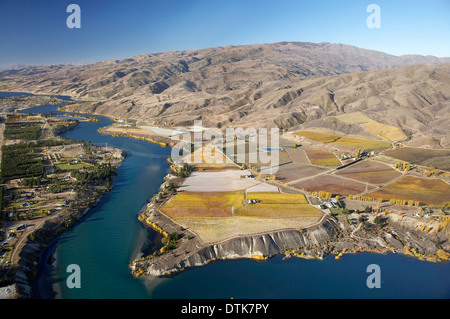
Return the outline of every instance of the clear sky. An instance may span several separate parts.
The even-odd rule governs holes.
[[[450,0],[429,0],[425,1],[407,0],[232,0],[57,0],[0,0],[0,66],[16,64],[48,64],[102,61],[135,56],[139,54],[220,46],[287,41],[297,41],[341,43],[377,50],[396,55],[409,54],[433,55],[450,57]],[[71,14],[66,12],[67,6],[73,3],[81,7],[81,29],[69,29],[66,24],[67,17]],[[370,14],[366,12],[367,6],[373,3],[379,5],[381,12],[381,28],[368,29],[366,21]]]

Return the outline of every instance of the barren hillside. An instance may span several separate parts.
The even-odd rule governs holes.
[[[5,90],[52,94],[63,94],[90,101],[83,105],[82,109],[119,118],[137,119],[139,123],[166,126],[191,124],[193,119],[202,118],[204,125],[220,127],[235,126],[244,126],[292,128],[304,128],[310,126],[330,126],[329,116],[360,111],[375,120],[400,127],[404,132],[427,136],[437,136],[449,145],[450,67],[450,58],[440,58],[411,55],[398,57],[383,53],[340,44],[320,43],[283,42],[270,44],[259,44],[140,55],[132,58],[78,66],[62,65],[35,67],[0,72],[0,89]],[[347,133],[360,133],[358,127],[332,121],[333,129]]]

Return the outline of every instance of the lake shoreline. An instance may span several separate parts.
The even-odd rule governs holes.
[[[131,263],[130,268],[135,277],[169,277],[186,269],[202,266],[217,260],[248,258],[263,261],[278,255],[285,255],[285,258],[296,257],[307,259],[321,259],[333,254],[338,261],[345,254],[372,253],[384,254],[391,253],[397,253],[412,257],[429,262],[447,262],[450,258],[448,243],[442,243],[445,249],[435,244],[433,235],[417,229],[416,222],[424,222],[423,217],[420,221],[393,212],[352,214],[353,219],[362,217],[367,221],[367,225],[372,225],[370,229],[349,223],[346,216],[331,217],[324,215],[321,221],[313,226],[298,229],[278,230],[268,231],[261,234],[248,234],[225,239],[218,243],[203,243],[196,233],[183,227],[174,220],[162,212],[160,208],[174,195],[163,193],[165,182],[161,185],[162,192],[154,195],[148,202],[146,210],[137,217],[142,225],[162,234],[167,238],[169,234],[176,232],[179,238],[176,247],[170,251],[155,251],[153,255],[148,255],[136,259]],[[383,220],[383,226],[376,226],[376,217]],[[168,175],[165,179],[170,180],[174,175]]]

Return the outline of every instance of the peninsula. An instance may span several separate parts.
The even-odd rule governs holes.
[[[230,160],[223,150],[205,143],[182,161],[171,163],[172,172],[166,176],[160,191],[149,202],[138,218],[146,226],[162,234],[160,248],[149,255],[139,255],[130,266],[134,276],[169,276],[190,267],[200,266],[216,260],[243,258],[265,260],[275,255],[284,254],[288,257],[321,258],[331,254],[340,259],[344,254],[364,252],[386,253],[391,252],[404,254],[432,262],[447,261],[450,256],[448,242],[449,230],[449,175],[446,171],[434,169],[431,174],[428,167],[400,161],[387,155],[403,149],[401,142],[389,143],[378,140],[347,138],[344,145],[324,143],[316,140],[323,135],[311,132],[308,136],[307,132],[285,133],[280,139],[283,146],[277,151],[280,162],[276,175],[258,165]],[[203,163],[192,163],[191,159],[198,154]],[[408,193],[402,193],[403,184],[409,189]]]
[[[85,118],[65,119],[47,114],[27,114],[7,112],[1,124],[1,180],[0,193],[1,197],[0,242],[0,283],[11,291],[7,298],[18,296],[26,298],[31,296],[31,283],[36,275],[40,254],[52,240],[79,221],[91,208],[95,206],[105,193],[111,190],[116,172],[125,155],[120,149],[99,147],[87,142],[82,143],[59,137],[58,134],[76,127],[80,121],[89,121]]]

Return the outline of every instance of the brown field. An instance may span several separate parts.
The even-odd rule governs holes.
[[[300,148],[295,149],[291,148],[284,148],[284,149],[290,157],[295,164],[302,164],[309,165],[310,163],[309,159],[308,158],[304,149]]]
[[[367,195],[376,198],[382,198],[385,200],[394,199],[419,201],[428,204],[440,205],[444,202],[450,202],[450,185],[449,185],[442,181],[437,179],[421,178],[411,176],[407,176],[375,192],[374,192]]]
[[[224,153],[229,155],[231,159],[235,159],[235,162],[240,165],[244,163],[248,163],[255,166],[260,167],[265,167],[274,165],[274,163],[270,163],[266,162],[266,159],[270,160],[276,157],[278,160],[278,164],[281,165],[292,162],[293,161],[289,153],[284,149],[280,151],[271,151],[267,152],[259,149],[250,148],[249,143],[241,143],[239,144],[235,144],[231,147],[232,151],[226,148],[222,148]]]
[[[355,164],[338,171],[334,174],[336,175],[345,177],[355,179],[362,182],[367,182],[373,184],[384,184],[401,175],[401,173],[387,165],[379,162],[368,160],[363,161]]]
[[[339,166],[342,164],[341,163],[332,152],[325,151],[323,150],[319,150],[307,149],[305,151],[308,157],[311,162],[311,164],[322,166]]]
[[[404,145],[414,148],[425,146],[426,146],[437,149],[442,149],[442,147],[440,143],[440,139],[436,139],[431,137],[422,136],[420,137],[414,137],[409,141],[405,142]]]
[[[342,178],[335,176],[330,175],[322,176],[306,180],[296,184],[291,185],[299,189],[303,188],[309,191],[323,191],[330,192],[335,195],[337,194],[346,196],[353,195],[364,192],[367,184],[352,181]],[[375,188],[369,185],[368,185],[368,191]]]
[[[382,153],[387,156],[398,159],[403,161],[430,167],[433,166],[440,169],[450,171],[450,150],[438,150],[419,148],[402,147],[402,148],[391,150],[389,150]]]
[[[279,167],[278,171],[276,174],[276,179],[283,182],[288,182],[307,177],[315,175],[326,171],[326,169],[315,166],[309,165],[295,164],[287,164]]]

